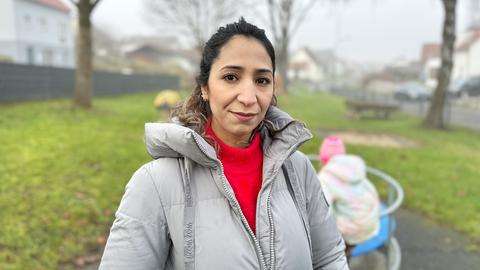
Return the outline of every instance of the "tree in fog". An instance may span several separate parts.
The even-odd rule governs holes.
[[[273,36],[276,54],[277,71],[282,81],[284,90],[286,90],[288,86],[288,80],[287,75],[289,59],[289,49],[290,43],[307,14],[313,7],[317,0],[266,0],[267,2],[268,22]]]
[[[200,52],[209,36],[222,24],[233,20],[237,14],[238,1],[232,0],[144,0],[144,6],[146,14],[146,19],[154,27],[163,32],[176,31],[182,34],[193,43],[195,48]]]
[[[444,19],[441,50],[441,66],[437,74],[437,79],[438,83],[436,88],[427,114],[423,122],[423,126],[430,128],[441,129],[445,128],[443,113],[452,70],[453,65],[454,47],[455,42],[456,12],[457,0],[442,0],[444,11]]]
[[[92,106],[93,85],[92,82],[92,48],[91,21],[90,19],[92,12],[96,6],[101,0],[69,0],[76,6],[78,13],[77,29],[76,38],[76,62],[75,81],[73,102],[76,107],[88,108]]]

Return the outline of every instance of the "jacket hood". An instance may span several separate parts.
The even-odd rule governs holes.
[[[355,183],[359,183],[366,179],[366,165],[363,159],[355,155],[337,155],[331,158],[329,162],[324,166],[324,171],[334,176],[343,182],[354,184]]]
[[[155,159],[163,157],[188,157],[197,163],[211,168],[219,163],[214,149],[197,133],[193,130],[178,123],[145,123],[145,142],[148,153]],[[307,130],[303,124],[295,120],[286,113],[275,107],[270,107],[265,117],[271,125],[266,125],[260,130],[262,137],[262,144],[265,156],[276,160],[285,159],[291,154],[303,143],[312,138],[311,133]]]

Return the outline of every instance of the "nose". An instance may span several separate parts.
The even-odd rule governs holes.
[[[256,91],[255,84],[252,82],[246,82],[241,86],[240,91],[237,97],[237,100],[245,106],[250,106],[256,103],[257,101]]]

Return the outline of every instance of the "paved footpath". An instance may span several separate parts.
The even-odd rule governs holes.
[[[448,228],[436,224],[413,212],[406,210],[399,210],[396,214],[398,227],[395,233],[402,250],[402,259],[401,270],[480,270],[480,251],[467,251],[468,247],[473,246],[470,240],[463,235]],[[372,261],[379,261],[384,262],[382,257],[377,254],[372,254],[369,259],[363,261],[361,266],[353,265],[352,270],[370,270],[383,269],[373,265]],[[98,264],[92,264],[80,270],[89,270],[98,269]]]
[[[472,246],[472,242],[465,236],[448,228],[436,224],[411,211],[401,210],[396,213],[398,224],[396,235],[402,250],[402,270],[480,270],[480,251],[466,251]]]

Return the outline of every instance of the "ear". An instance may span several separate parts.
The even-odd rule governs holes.
[[[206,86],[202,86],[201,89],[201,97],[204,102],[208,101],[208,87]]]
[[[208,86],[207,85],[205,86],[201,86],[201,91],[202,95],[208,96]]]

